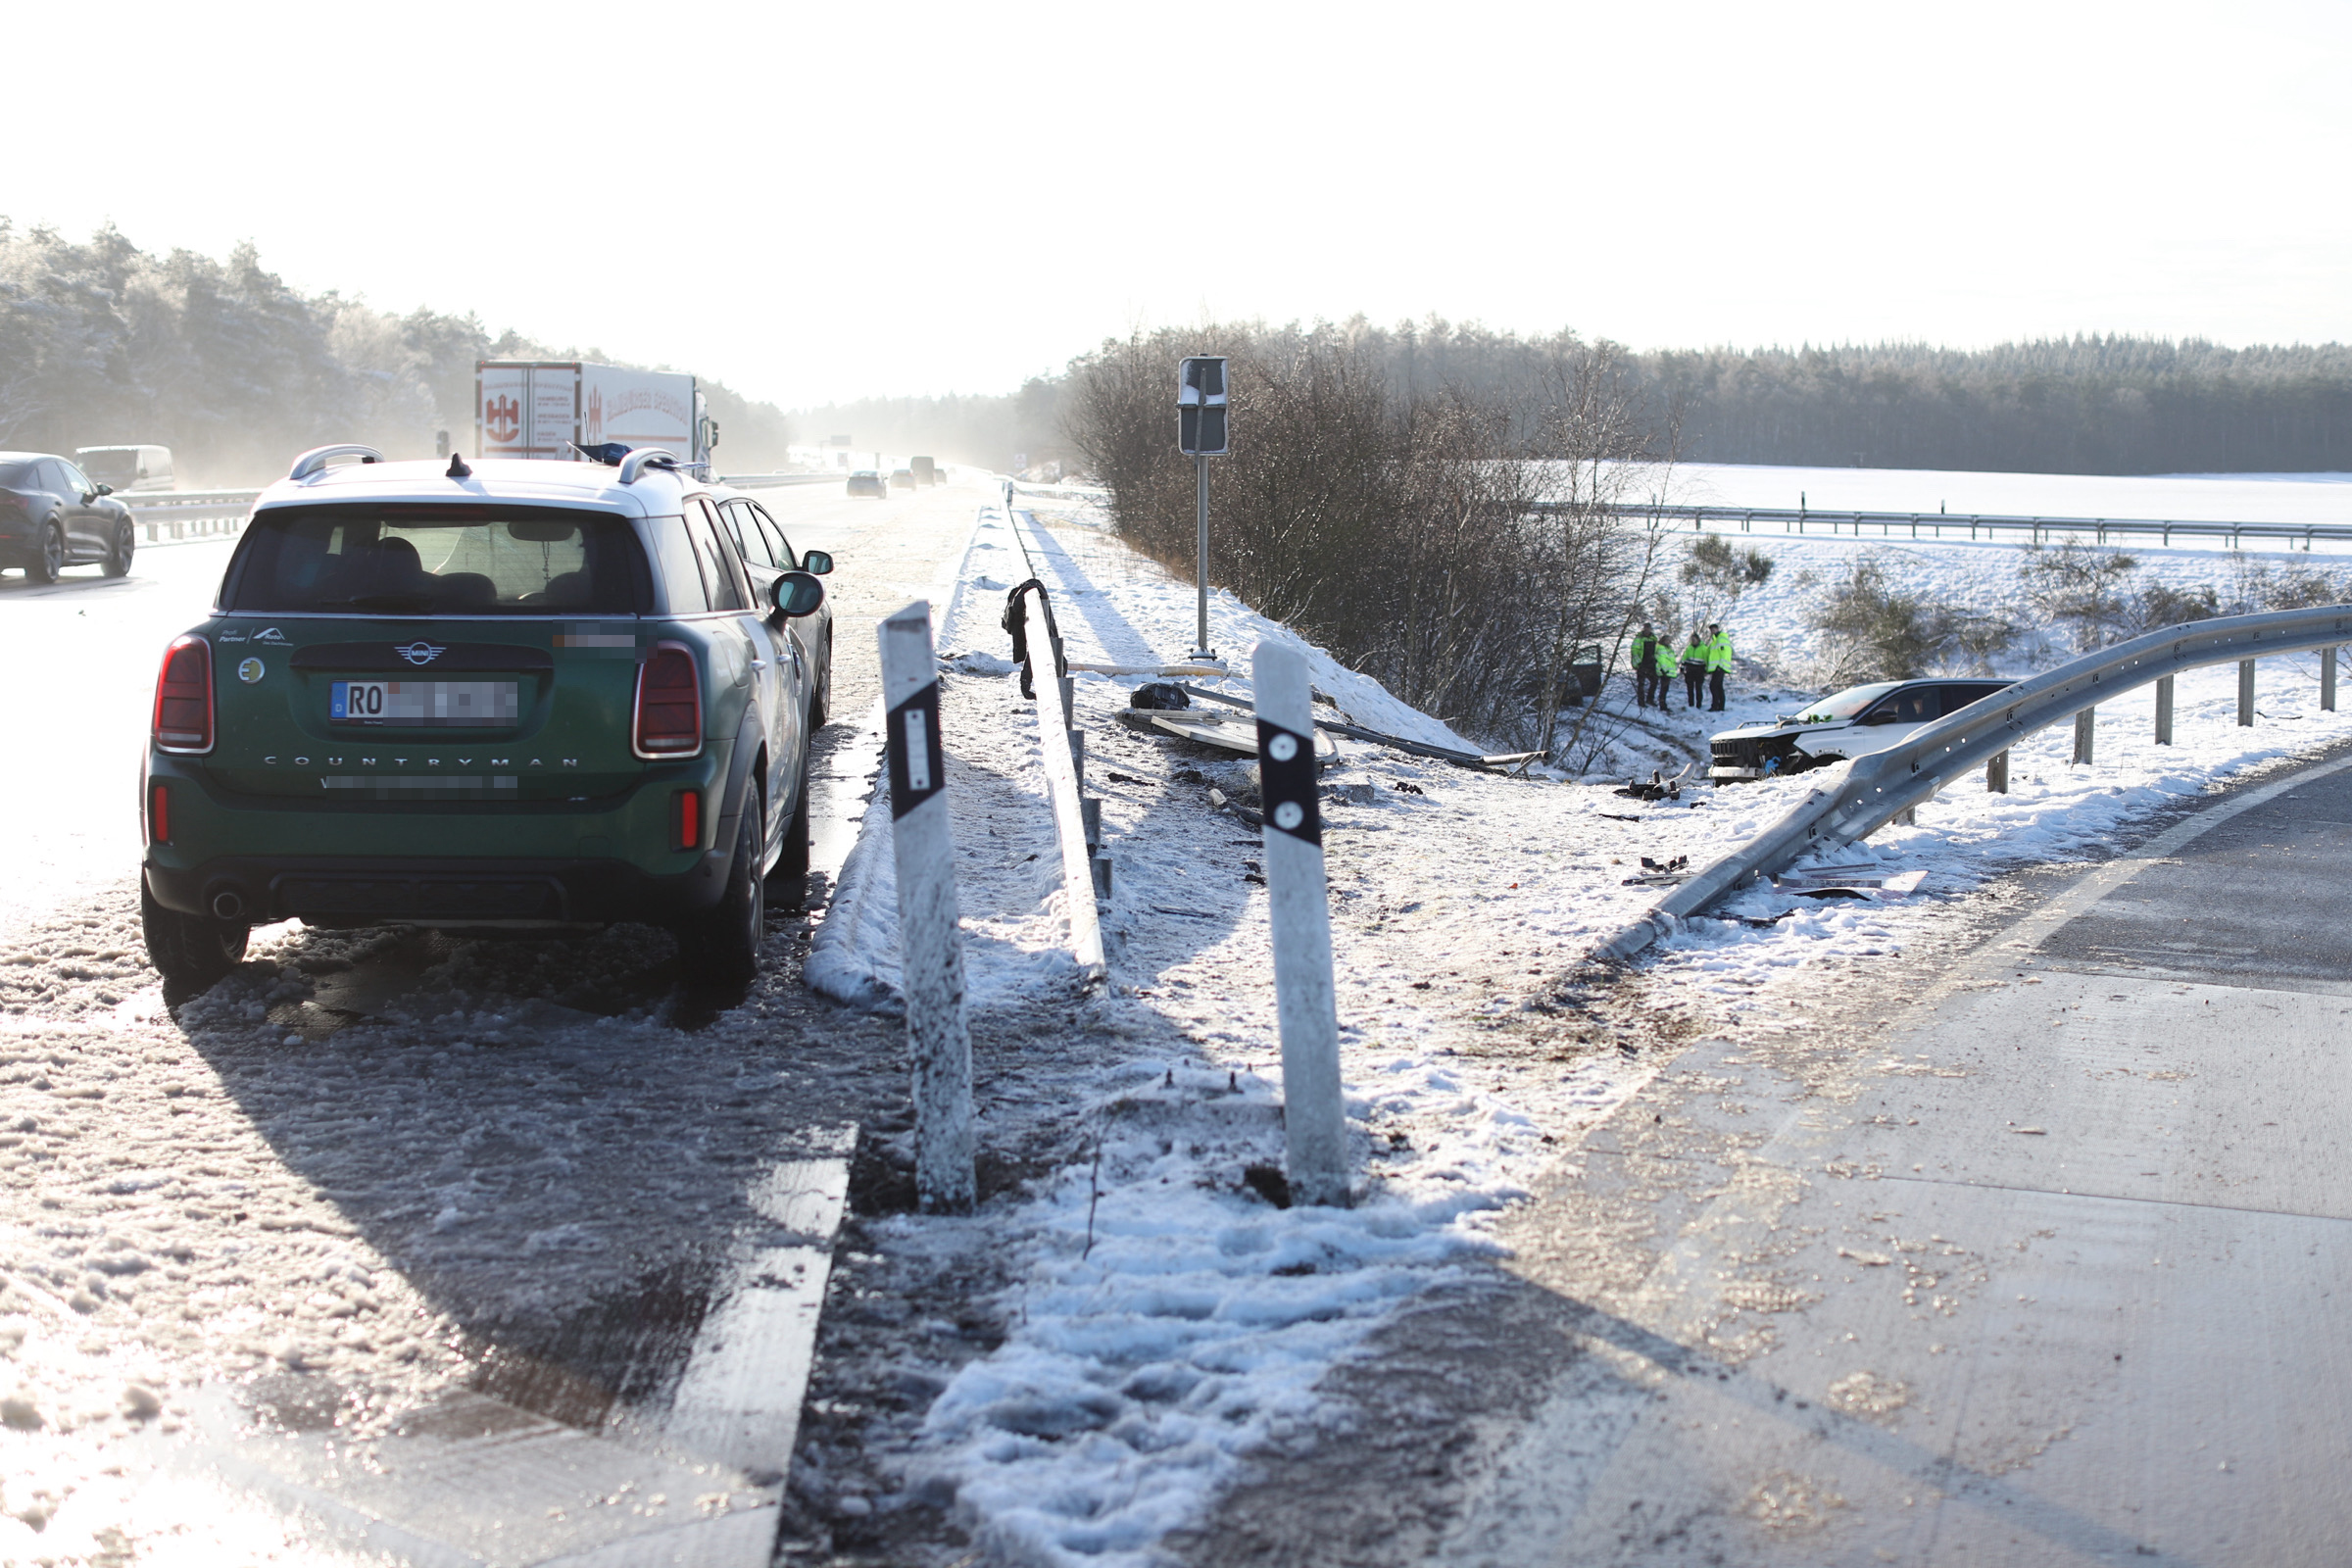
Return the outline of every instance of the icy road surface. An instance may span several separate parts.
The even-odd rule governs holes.
[[[797,979],[809,919],[773,917],[764,977],[746,994],[687,995],[676,986],[669,939],[635,927],[577,943],[477,943],[391,933],[314,934],[292,923],[256,932],[250,961],[207,995],[168,1009],[137,938],[135,783],[155,670],[167,640],[201,617],[231,546],[224,541],[147,549],[122,582],[82,569],[52,588],[0,579],[0,644],[19,747],[0,781],[14,848],[0,924],[0,1561],[303,1560],[325,1548],[262,1506],[219,1495],[206,1458],[235,1441],[280,1441],[285,1467],[334,1452],[357,1478],[380,1443],[448,1423],[549,1420],[578,1431],[624,1433],[664,1400],[732,1257],[777,1231],[758,1190],[779,1162],[833,1147],[844,1124],[890,1121],[905,1093],[894,1030],[812,998]],[[838,630],[834,705],[818,767],[834,775],[829,842],[861,810],[863,723],[876,688],[871,620],[927,591],[968,535],[975,494],[959,488],[852,502],[831,485],[761,494],[797,546],[831,549]],[[633,1519],[710,1517],[774,1505],[743,1470],[687,1463],[683,1483],[610,1499]],[[587,1543],[594,1519],[549,1521]]]

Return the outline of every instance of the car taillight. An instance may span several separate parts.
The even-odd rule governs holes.
[[[150,843],[161,845],[170,843],[170,793],[168,785],[154,781],[150,786],[148,823]]]
[[[674,798],[674,828],[673,847],[682,850],[699,849],[701,836],[700,811],[700,792],[688,790],[675,792]]]
[[[699,671],[691,652],[681,644],[660,643],[640,670],[634,724],[634,749],[640,758],[673,757],[698,751],[702,742],[702,714]]]
[[[186,634],[173,642],[165,657],[157,688],[152,730],[153,741],[161,750],[172,753],[207,753],[213,748],[215,723],[211,651],[204,638]]]

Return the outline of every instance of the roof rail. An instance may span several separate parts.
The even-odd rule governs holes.
[[[633,484],[647,466],[676,469],[682,466],[675,454],[664,448],[632,448],[619,464],[618,482],[623,486]]]
[[[310,449],[296,458],[288,474],[289,480],[300,481],[323,471],[331,460],[340,457],[356,456],[365,465],[384,462],[382,454],[373,448],[356,444],[335,444]]]

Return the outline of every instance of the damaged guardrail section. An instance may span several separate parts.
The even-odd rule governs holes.
[[[2021,739],[2140,686],[2191,669],[2352,643],[2352,606],[2341,606],[2207,619],[2170,627],[2104,649],[2017,683],[1929,726],[1890,750],[1853,760],[1769,830],[1677,887],[1644,916],[1596,950],[1601,958],[1629,958],[1665,935],[1677,920],[1698,913],[1758,876],[1774,874],[1810,853],[1853,843],[1926,801],[1946,785],[2003,753]]]

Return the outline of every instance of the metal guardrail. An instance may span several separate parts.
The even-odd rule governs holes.
[[[1662,937],[1678,919],[1698,913],[1757,876],[1778,873],[1807,854],[1854,843],[2036,731],[2137,688],[2186,670],[2352,643],[2352,604],[2208,619],[2156,631],[2091,654],[2018,683],[1920,730],[1892,749],[1856,760],[1750,844],[1716,860],[1669,893],[1647,914],[1596,950],[1597,956],[1627,958]]]
[[[835,473],[778,473],[732,475],[721,476],[716,482],[727,487],[742,489],[837,482],[846,480],[847,472]]]
[[[2352,543],[2352,524],[2299,524],[2268,522],[1780,509],[1626,503],[1614,510],[1623,516],[1690,522],[1696,532],[1713,525],[1752,532],[1757,524],[1779,524],[1785,532],[1867,535],[1871,527],[1888,539],[1900,528],[1911,538],[1940,538],[1943,531],[1966,529],[1969,535],[2028,534],[2037,544],[2046,536],[2090,534],[2101,544],[2111,536],[2155,537],[2168,546],[2175,535],[2228,539],[2233,549],[2245,538],[2299,541],[2307,552],[2315,540]],[[1568,510],[1566,503],[1539,503],[1534,510],[1544,513]]]
[[[142,529],[146,543],[235,533],[261,492],[255,489],[195,492],[129,492],[119,495]]]

